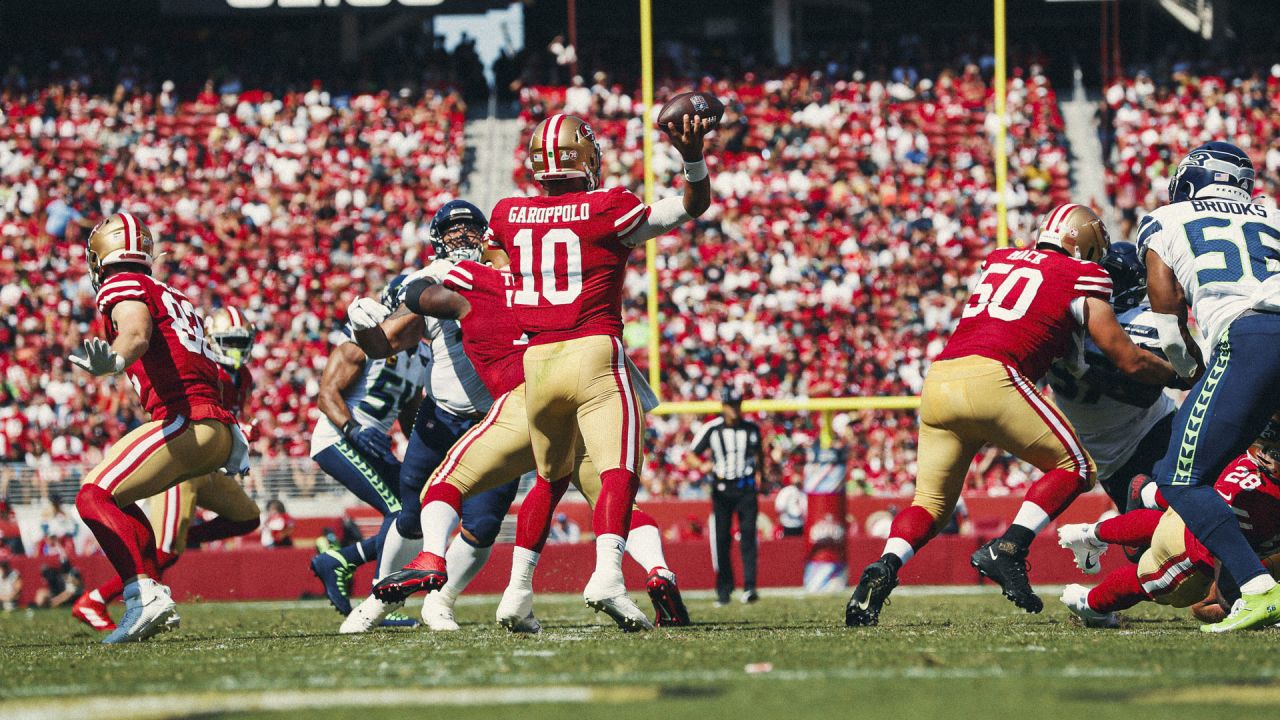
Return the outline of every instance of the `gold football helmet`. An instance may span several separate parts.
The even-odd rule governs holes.
[[[1045,216],[1037,231],[1035,245],[1047,244],[1060,248],[1070,256],[1091,262],[1100,263],[1110,247],[1109,235],[1100,217],[1090,208],[1084,205],[1068,203],[1056,207]]]
[[[96,290],[101,284],[103,269],[109,265],[120,263],[135,263],[150,267],[154,259],[154,237],[148,227],[130,213],[121,212],[104,219],[94,227],[87,241],[87,257],[91,282]]]
[[[591,126],[578,117],[562,114],[555,114],[541,121],[534,129],[529,145],[529,166],[536,181],[543,182],[581,177],[586,179],[588,191],[599,187],[601,160],[600,149]]]
[[[244,315],[234,307],[226,306],[215,311],[206,321],[206,336],[210,346],[218,358],[219,363],[237,370],[246,362],[253,347],[256,337],[256,330]]]

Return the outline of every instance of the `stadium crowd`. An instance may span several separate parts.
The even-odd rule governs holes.
[[[0,96],[0,344],[0,458],[37,466],[45,483],[62,479],[68,464],[93,462],[106,442],[141,421],[124,385],[96,384],[72,374],[65,357],[84,334],[98,331],[80,245],[93,219],[119,208],[142,213],[165,240],[163,276],[208,309],[236,302],[261,330],[253,361],[260,385],[246,413],[261,429],[254,450],[261,456],[305,456],[315,388],[329,343],[350,298],[376,289],[392,272],[426,252],[424,218],[457,193],[463,169],[464,100],[447,89],[356,94],[328,90],[324,84],[279,93],[210,83],[187,98],[167,83],[123,82],[106,94],[87,81],[16,82],[11,72]],[[996,131],[987,72],[969,63],[926,77],[896,69],[882,78],[787,71],[744,72],[733,79],[701,81],[729,106],[710,158],[718,203],[694,228],[659,239],[664,398],[703,400],[730,382],[751,397],[874,396],[918,393],[927,361],[940,350],[967,282],[995,230],[990,136]],[[1193,75],[1176,75],[1169,89],[1140,76],[1106,88],[1119,162],[1110,186],[1135,188],[1133,208],[1158,202],[1163,182],[1124,173],[1246,124],[1254,137],[1275,137],[1277,74],[1207,83],[1197,92]],[[1069,168],[1055,92],[1037,66],[1015,70],[1009,86],[1012,235],[1028,232],[1045,209],[1068,198]],[[525,127],[562,108],[592,120],[604,149],[605,185],[642,185],[642,130],[635,93],[599,74],[563,88],[526,86],[519,95]],[[914,470],[914,418],[909,412],[837,414],[832,431],[858,489],[877,494],[908,493]],[[667,496],[699,492],[682,455],[695,417],[652,418],[646,491]],[[817,417],[785,414],[761,419],[771,442],[771,481],[799,474],[818,434]],[[639,262],[629,275],[626,336],[639,364],[646,365],[645,280]],[[1025,469],[991,453],[973,470],[973,487],[1006,493],[1028,481]],[[660,140],[654,162],[660,194],[678,186],[678,163]],[[1280,141],[1254,150],[1266,177],[1280,169]],[[523,167],[515,168],[517,185],[530,190]]]
[[[1099,115],[1109,196],[1123,217],[1119,235],[1127,237],[1141,214],[1168,201],[1167,177],[1171,166],[1191,149],[1205,141],[1230,139],[1250,154],[1259,174],[1257,191],[1274,199],[1279,188],[1275,182],[1280,172],[1280,63],[1264,70],[1223,74],[1201,73],[1188,63],[1173,66],[1168,76],[1158,80],[1145,70],[1113,81],[1105,89]]]

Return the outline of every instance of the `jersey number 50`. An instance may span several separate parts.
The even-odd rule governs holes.
[[[576,233],[566,228],[554,228],[546,231],[537,245],[541,252],[535,257],[534,231],[530,228],[518,230],[513,239],[519,251],[519,266],[520,288],[514,292],[513,303],[520,305],[533,306],[544,305],[566,305],[576,301],[582,291],[582,254],[580,240]],[[563,278],[557,275],[556,266],[562,247],[565,259],[565,274]]]
[[[992,263],[981,276],[970,302],[963,310],[962,317],[967,318],[977,316],[985,312],[995,319],[1006,321],[1015,321],[1025,316],[1043,281],[1041,270],[1029,267],[1015,267],[1008,263]],[[1014,291],[1018,291],[1016,298],[1012,298]]]

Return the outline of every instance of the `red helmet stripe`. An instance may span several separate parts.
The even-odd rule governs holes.
[[[137,223],[130,213],[122,212],[118,214],[122,219],[124,225],[125,235],[125,249],[132,251],[140,251],[138,236]]]
[[[229,317],[230,317],[232,327],[238,328],[243,327],[243,323],[240,314],[236,308],[229,306],[227,308]]]

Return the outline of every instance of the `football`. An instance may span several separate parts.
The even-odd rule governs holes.
[[[665,131],[669,123],[675,123],[679,126],[684,115],[710,119],[713,130],[717,128],[725,110],[724,104],[712,94],[696,91],[691,91],[678,94],[669,99],[660,111],[657,121],[659,127]]]

